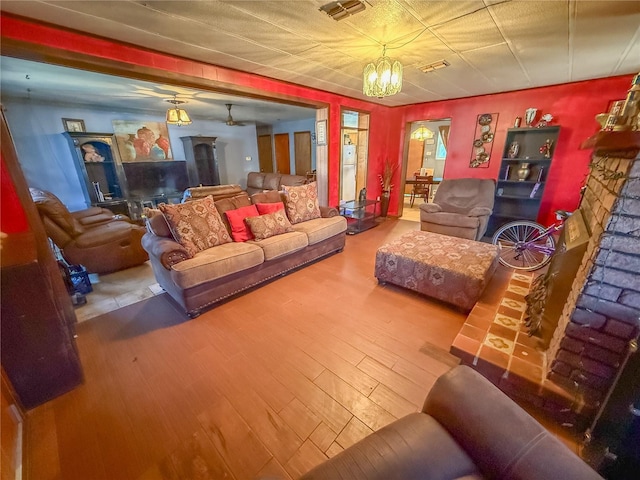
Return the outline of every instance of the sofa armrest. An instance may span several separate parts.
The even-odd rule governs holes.
[[[157,236],[151,233],[145,233],[141,242],[144,249],[146,250],[150,257],[154,257],[158,259],[165,269],[170,270],[172,266],[185,260],[191,258],[186,249],[173,239]]]
[[[477,217],[484,216],[488,216],[492,214],[492,210],[490,208],[484,207],[473,207],[468,213],[467,215],[470,216]]]
[[[425,212],[426,213],[437,213],[442,211],[442,209],[439,204],[431,203],[424,203],[419,206],[420,210]]]
[[[562,443],[546,430],[532,417],[490,382],[477,372],[466,366],[458,366],[438,379],[425,400],[423,411],[437,420],[469,455],[486,478],[515,478],[525,480],[559,478],[564,480],[597,479],[602,478]]]
[[[73,212],[70,214],[75,218],[79,220],[86,217],[103,214],[109,214],[113,215],[113,212],[107,210],[100,207],[95,207],[89,207],[89,208]]]
[[[338,209],[331,207],[320,206],[321,217],[324,218],[328,218],[336,216],[340,215]]]

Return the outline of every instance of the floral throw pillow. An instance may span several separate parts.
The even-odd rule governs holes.
[[[224,225],[219,213],[215,207],[212,195],[207,197],[181,204],[161,204],[157,207],[161,210],[174,237],[188,252],[192,256],[202,250],[233,241]]]
[[[316,181],[311,183],[299,186],[283,186],[286,199],[286,209],[290,222],[294,224],[321,217],[320,207],[319,209]]]
[[[245,221],[248,225],[253,235],[256,240],[262,240],[277,235],[293,231],[292,225],[286,216],[284,210],[280,209],[273,213],[261,215],[254,217],[246,218]]]

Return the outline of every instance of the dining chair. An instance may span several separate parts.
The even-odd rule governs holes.
[[[414,201],[416,197],[423,197],[427,203],[430,195],[430,191],[431,185],[433,181],[433,175],[427,175],[424,176],[420,175],[416,175],[415,178],[416,182],[413,186],[411,193],[410,200],[410,207],[413,207]]]

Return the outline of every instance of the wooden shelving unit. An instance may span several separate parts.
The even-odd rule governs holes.
[[[537,128],[518,128],[508,129],[496,188],[496,193],[493,213],[490,219],[486,235],[491,236],[502,225],[511,221],[522,219],[536,221],[538,214],[547,178],[556,149],[560,130],[559,126]],[[540,153],[540,148],[548,139],[552,144],[549,158],[545,158],[544,154]],[[519,179],[518,172],[523,163],[529,164],[529,173],[524,180]],[[512,159],[509,154],[511,146],[514,142],[518,144],[518,152]]]

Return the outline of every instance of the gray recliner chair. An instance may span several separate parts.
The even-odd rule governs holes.
[[[420,216],[421,230],[462,238],[474,240],[480,240],[486,231],[489,219],[494,205],[495,185],[495,179],[486,179],[465,178],[457,179],[443,180],[438,187],[434,197],[433,203],[425,203],[420,205]]]

